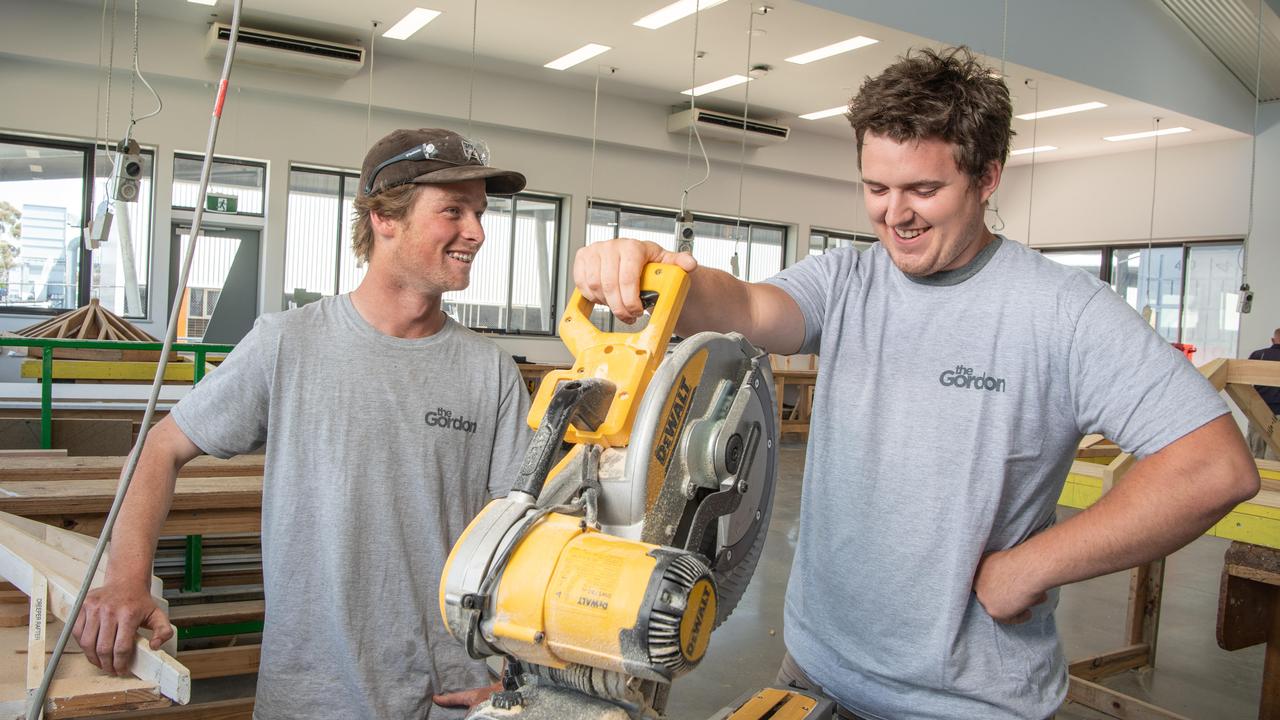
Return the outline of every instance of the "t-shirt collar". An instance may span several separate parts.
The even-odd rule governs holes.
[[[921,285],[942,286],[950,286],[959,284],[972,277],[982,270],[996,253],[1004,240],[1003,235],[996,235],[994,239],[979,251],[971,261],[962,267],[951,270],[942,271],[925,276],[918,276],[906,275],[911,281]]]

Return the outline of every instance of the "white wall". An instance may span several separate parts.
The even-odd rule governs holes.
[[[366,147],[367,75],[343,81],[259,69],[241,64],[234,69],[216,152],[269,162],[259,305],[265,311],[281,308],[288,166],[292,161],[357,169]],[[561,246],[560,290],[563,301],[568,261],[584,236],[591,157],[592,92],[477,71],[473,134],[488,141],[496,164],[525,172],[531,190],[564,195],[569,247]],[[0,130],[83,138],[94,136],[99,15],[92,8],[53,1],[7,3],[0,35],[0,95],[9,99],[0,117]],[[188,27],[161,18],[145,18],[141,54],[143,71],[165,100],[165,112],[138,125],[135,138],[158,148],[151,313],[143,328],[159,335],[168,281],[172,152],[203,150],[219,64],[203,56],[203,27]],[[748,151],[742,185],[743,215],[789,225],[792,256],[805,254],[809,226],[862,231],[870,229],[858,203],[853,143],[798,131],[787,144]],[[667,207],[678,206],[682,187],[703,174],[699,157],[687,171],[685,138],[665,132],[667,108],[607,94],[607,79],[602,90],[594,194],[599,199]],[[384,55],[377,58],[370,142],[396,127],[440,126],[466,132],[467,70]],[[739,150],[737,144],[708,142],[713,178],[691,194],[690,207],[695,211],[733,216],[738,212]],[[558,339],[501,339],[513,352],[544,360],[566,358]],[[121,135],[128,101],[128,73],[120,71],[113,82],[111,137]],[[0,328],[20,327],[30,320],[0,317]],[[129,62],[124,43],[117,42],[117,66]],[[150,108],[150,97],[139,86],[137,107]]]
[[[1258,155],[1256,189],[1254,196],[1255,213],[1252,237],[1248,249],[1247,264],[1248,280],[1255,292],[1253,311],[1241,319],[1241,346],[1242,356],[1251,350],[1266,346],[1273,331],[1280,326],[1280,101],[1262,106],[1259,120]]]
[[[1154,226],[1150,220],[1154,146],[1147,140],[1144,148],[1107,156],[1051,162],[1008,168],[1002,181],[999,204],[1008,237],[1039,247],[1147,241],[1152,226],[1154,239],[1243,237],[1247,226],[1250,142],[1244,139],[1159,149]]]

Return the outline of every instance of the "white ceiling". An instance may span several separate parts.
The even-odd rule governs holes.
[[[911,48],[939,45],[931,40],[837,14],[793,0],[765,0],[774,9],[764,16],[752,12],[762,1],[732,0],[698,14],[696,48],[705,53],[694,73],[695,17],[689,17],[655,31],[631,25],[670,0],[364,0],[358,3],[305,0],[245,0],[244,26],[300,34],[368,46],[374,19],[386,29],[417,4],[444,12],[440,17],[405,42],[376,37],[375,56],[389,54],[463,67],[470,66],[474,11],[476,67],[541,82],[591,87],[601,67],[617,68],[616,73],[602,73],[601,95],[619,95],[674,107],[689,104],[681,90],[747,70],[752,65],[772,65],[772,71],[756,82],[698,98],[699,105],[741,114],[748,99],[752,118],[778,121],[797,130],[848,138],[850,131],[843,117],[808,122],[797,115],[844,104],[862,82]],[[1039,162],[1150,148],[1152,139],[1112,144],[1101,137],[1151,129],[1157,115],[1163,127],[1186,126],[1194,132],[1160,138],[1161,147],[1246,137],[1235,131],[1010,63],[1004,70],[1014,97],[1015,114],[1090,101],[1106,102],[1104,109],[1031,122],[1014,120],[1014,149],[1039,145],[1057,145],[1058,151],[1038,155]],[[231,0],[219,0],[214,8],[175,0],[143,2],[143,12],[201,24],[230,20]],[[875,38],[878,44],[804,66],[784,62],[784,58],[857,35]],[[541,65],[589,42],[612,46],[612,50],[565,72],[544,69]],[[1011,166],[1030,162],[1030,156],[1011,158]],[[100,9],[101,0],[76,0]],[[991,57],[992,66],[999,67],[1000,57]]]

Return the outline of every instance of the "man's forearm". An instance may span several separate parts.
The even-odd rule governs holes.
[[[167,418],[153,430],[143,451],[113,531],[107,574],[110,582],[135,583],[149,587],[156,545],[162,526],[170,508],[180,468],[198,452],[181,433],[171,419]]]
[[[1257,472],[1230,415],[1225,415],[1209,423],[1160,452],[1136,463],[1114,488],[1091,507],[1007,552],[1003,560],[1010,574],[1028,581],[1032,589],[1041,591],[1139,565],[1166,556],[1199,536],[1239,503],[1256,494],[1259,482]]]
[[[770,352],[789,354],[797,352],[805,338],[804,318],[798,306],[784,291],[771,285],[744,282],[721,270],[700,266],[690,274],[690,288],[677,325],[677,332],[684,337],[703,331],[742,333],[749,342]]]

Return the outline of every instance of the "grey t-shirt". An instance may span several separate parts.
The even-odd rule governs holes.
[[[224,458],[267,444],[261,521],[266,611],[255,718],[433,718],[451,713],[431,711],[431,694],[491,683],[483,664],[471,660],[443,627],[437,596],[442,567],[455,540],[490,498],[507,494],[528,443],[528,396],[514,361],[493,342],[448,319],[440,332],[420,340],[385,336],[367,324],[344,294],[288,312],[263,316],[227,360],[174,408],[172,415],[183,432],[206,453]]]
[[[1052,617],[1058,594],[1033,609],[1032,621],[1017,625],[997,624],[974,598],[971,579],[983,554],[1008,548],[1049,527],[1076,447],[1083,434],[1100,433],[1139,456],[1146,456],[1228,411],[1225,404],[1188,361],[1153,331],[1115,292],[1089,274],[1057,264],[1017,243],[998,238],[967,268],[915,281],[898,270],[880,244],[864,252],[837,250],[803,261],[770,280],[798,301],[807,325],[803,351],[820,353],[797,548],[784,610],[787,648],[801,667],[843,705],[868,718],[1046,718],[1055,712],[1066,694],[1065,664]]]

